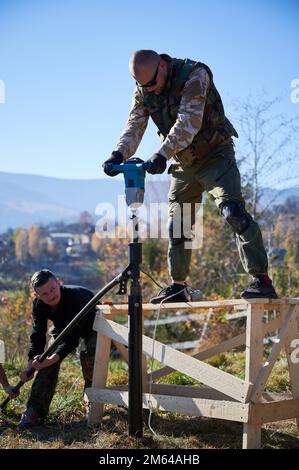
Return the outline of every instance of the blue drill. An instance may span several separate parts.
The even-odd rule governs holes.
[[[142,205],[144,200],[145,174],[151,162],[145,162],[141,159],[137,157],[132,157],[121,164],[110,164],[113,171],[117,171],[124,174],[125,184],[125,188],[126,202],[129,207],[136,208]]]

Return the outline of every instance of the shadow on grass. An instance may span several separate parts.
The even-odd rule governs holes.
[[[148,413],[144,411],[144,437],[137,440],[132,437],[128,436],[127,425],[127,410],[117,407],[110,407],[105,413],[101,425],[88,427],[85,419],[77,419],[71,422],[64,422],[51,419],[51,415],[44,425],[23,430],[19,430],[16,425],[17,421],[10,416],[0,422],[0,439],[4,439],[5,447],[15,448],[20,446],[47,448],[68,448],[127,449],[142,448],[165,449],[169,448],[212,449],[237,449],[242,447],[242,424],[234,422],[206,418],[184,417],[180,415],[161,413],[153,413],[151,420],[151,426],[157,435],[152,434],[148,426]],[[262,448],[299,449],[299,436],[292,435],[279,429],[271,429],[263,428],[262,433]]]

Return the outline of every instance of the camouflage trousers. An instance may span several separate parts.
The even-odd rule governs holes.
[[[44,418],[47,416],[51,402],[55,392],[61,363],[61,361],[39,371],[34,379],[29,399],[27,403],[27,408],[32,407],[38,414],[39,418]],[[97,335],[95,331],[92,331],[84,340],[83,346],[80,351],[80,359],[82,372],[85,383],[84,389],[92,386],[93,367],[95,354]]]
[[[217,147],[208,157],[204,166],[201,160],[197,160],[189,167],[184,168],[175,164],[168,169],[171,176],[171,184],[169,192],[169,235],[168,264],[169,272],[173,280],[184,281],[189,273],[192,250],[185,248],[185,241],[190,238],[185,236],[186,231],[180,230],[182,234],[178,237],[173,237],[175,222],[182,224],[177,212],[182,213],[183,204],[188,203],[185,207],[189,207],[190,214],[188,218],[193,226],[195,222],[195,203],[201,203],[203,191],[207,191],[213,198],[218,208],[223,202],[234,201],[244,205],[244,200],[241,191],[240,174],[235,159],[235,154],[233,140]],[[260,229],[257,223],[251,218],[248,228],[240,235],[236,233],[234,234],[240,258],[245,272],[252,274],[267,272],[268,262]]]

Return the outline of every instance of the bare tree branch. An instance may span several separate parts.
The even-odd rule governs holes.
[[[298,150],[294,150],[293,146],[299,130],[299,117],[287,117],[280,113],[276,113],[276,105],[281,101],[282,97],[276,97],[271,99],[263,97],[261,98],[249,96],[245,102],[235,101],[233,106],[238,113],[237,121],[239,125],[239,134],[244,143],[242,150],[241,157],[238,161],[245,169],[243,175],[243,179],[250,187],[250,200],[254,217],[260,209],[260,201],[263,196],[267,186],[277,183],[280,185],[284,182],[299,181],[299,172],[295,163],[298,158]],[[262,211],[265,212],[271,203]],[[290,169],[288,173],[287,169],[288,165]]]

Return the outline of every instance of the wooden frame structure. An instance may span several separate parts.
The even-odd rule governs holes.
[[[241,305],[247,309],[246,320],[246,332],[214,346],[190,356],[143,335],[143,407],[164,411],[243,422],[243,448],[259,448],[261,444],[261,426],[265,423],[295,418],[299,428],[299,298],[277,299],[263,299],[208,301],[168,304],[162,305],[160,311],[211,309],[234,309]],[[114,321],[114,316],[128,313],[128,305],[100,305],[94,323],[98,336],[92,386],[85,391],[85,400],[89,403],[88,425],[99,423],[103,414],[103,407],[105,403],[128,406],[128,387],[123,386],[106,387],[111,339],[123,357],[127,361],[128,328]],[[245,344],[246,357],[245,378],[241,379],[207,364],[204,360]],[[283,347],[287,354],[292,394],[282,394],[265,392],[265,387],[274,365]],[[174,371],[179,371],[205,384],[205,386],[187,386],[155,384],[155,380]],[[151,374],[152,383],[150,395],[146,356],[153,357],[166,366]],[[279,330],[267,360],[263,358],[264,336]],[[160,307],[153,304],[143,304],[143,316],[151,314]],[[275,311],[275,318],[265,321],[265,311]]]

